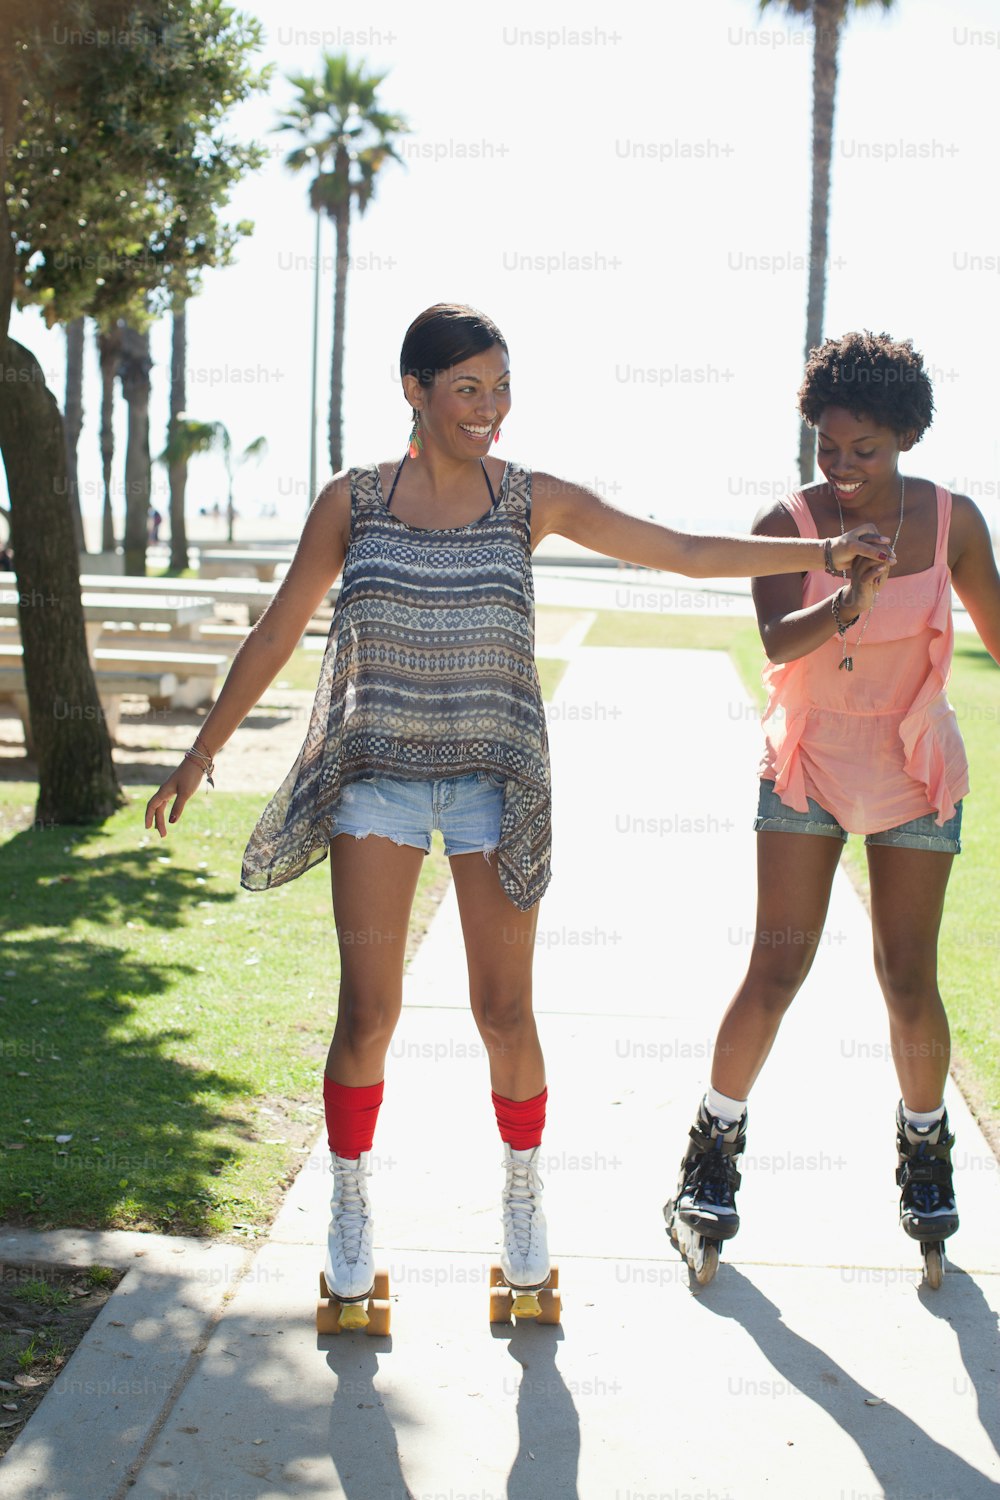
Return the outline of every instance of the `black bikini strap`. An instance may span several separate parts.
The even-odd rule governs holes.
[[[401,471],[408,455],[405,453],[395,473],[388,497],[386,501],[386,510],[389,511]],[[496,507],[496,499],[490,479],[483,459],[480,459],[481,466],[491,498],[491,510]]]
[[[403,457],[395,473],[388,498],[386,501],[386,511],[390,510],[392,500],[396,487],[400,473],[408,455],[404,453]]]

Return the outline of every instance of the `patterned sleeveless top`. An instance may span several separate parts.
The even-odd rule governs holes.
[[[492,507],[476,523],[432,530],[410,528],[385,507],[378,466],[351,469],[351,533],[339,593],[304,744],[292,768],[260,818],[245,851],[241,884],[260,891],[295,878],[328,855],[332,815],[345,784],[375,775],[418,780],[451,778],[485,771],[504,779],[504,800],[497,860],[501,886],[516,908],[527,911],[542,897],[551,876],[551,789],[546,722],[534,657],[534,604],[530,535],[531,471],[509,462]]]

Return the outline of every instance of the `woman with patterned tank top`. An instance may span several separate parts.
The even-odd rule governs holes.
[[[719,1244],[737,1233],[738,1158],[745,1146],[747,1096],[770,1051],[785,1011],[809,973],[823,930],[834,876],[848,831],[866,836],[876,974],[888,1009],[891,1047],[901,1093],[896,1119],[901,1224],[923,1246],[928,1282],[940,1282],[943,1241],[958,1228],[950,1155],[952,1140],[943,1098],[950,1057],[949,1025],[937,984],[937,943],[948,879],[958,843],[969,772],[961,735],[946,693],[953,648],[952,584],[991,655],[1000,662],[1000,579],[986,522],[972,501],[927,480],[900,475],[897,464],[927,430],[933,415],[932,385],[912,344],[865,332],[828,340],[811,353],[798,399],[802,416],[818,430],[818,465],[826,479],[759,513],[752,528],[758,536],[815,538],[834,524],[859,520],[893,537],[894,566],[859,558],[843,576],[816,572],[753,581],[759,629],[770,663],[758,818],[758,924],[748,970],[723,1020],[716,1043],[710,1087],[698,1109],[675,1195],[664,1208],[669,1232],[702,1282],[714,1274]],[[795,933],[795,943],[777,943],[774,935]]]
[[[294,878],[329,854],[342,973],[337,1018],[323,1085],[334,1184],[326,1270],[329,1292],[343,1303],[363,1302],[373,1285],[372,1218],[366,1183],[387,1053],[401,1008],[405,939],[422,860],[435,827],[444,835],[462,921],[474,1018],[488,1053],[493,1102],[504,1151],[502,1270],[511,1287],[532,1290],[546,1284],[550,1270],[537,1164],[546,1107],[544,1067],[532,1013],[531,970],[538,906],[550,874],[550,782],[545,718],[535,665],[531,551],[551,532],[625,561],[693,576],[746,576],[824,568],[824,558],[846,568],[855,557],[886,560],[887,544],[867,527],[827,540],[690,536],[616,510],[591,491],[489,456],[511,402],[507,344],[492,321],[469,307],[439,304],[415,319],[404,339],[399,371],[414,425],[404,460],[352,469],[331,479],[312,505],[296,555],[273,601],[245,641],[190,753],[147,804],[146,827],[175,822],[216,755],[291,655],[318,605],[343,568],[343,579],[304,746],[250,838],[242,870],[245,887],[262,890]]]

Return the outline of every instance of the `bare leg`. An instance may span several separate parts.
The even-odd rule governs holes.
[[[888,1010],[892,1051],[903,1100],[914,1111],[924,1112],[936,1109],[942,1099],[950,1061],[950,1031],[937,983],[937,945],[946,889],[954,857],[949,853],[870,844],[867,851],[870,877],[875,968]]]
[[[544,1065],[532,1011],[532,966],[538,906],[525,913],[518,910],[504,893],[494,864],[478,853],[454,856],[451,862],[466,948],[472,1012],[489,1056],[491,1081],[494,1092],[513,1100],[532,1099],[545,1088]]]
[[[420,850],[373,834],[361,840],[344,833],[333,839],[330,851],[332,893],[341,964],[341,979],[336,1026],[325,1070],[331,1080],[349,1086],[364,1086],[379,1082],[384,1076],[384,1061],[401,1009],[405,946],[412,904],[424,856]]]
[[[821,835],[766,832],[757,834],[758,896],[756,932],[748,970],[722,1021],[716,1043],[711,1079],[714,1088],[736,1099],[746,1099],[768,1055],[785,1012],[811,968],[825,922],[832,883],[843,845],[841,840]]]

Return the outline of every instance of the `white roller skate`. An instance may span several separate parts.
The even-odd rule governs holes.
[[[558,1289],[558,1273],[551,1267],[548,1249],[546,1220],[541,1207],[542,1183],[537,1170],[540,1147],[519,1151],[504,1143],[504,1164],[506,1179],[502,1194],[503,1246],[499,1263],[491,1269],[491,1322],[509,1322],[511,1318],[535,1318],[545,1323],[559,1323],[561,1310]]]
[[[373,1242],[373,1223],[366,1182],[369,1175],[370,1153],[363,1153],[353,1160],[331,1154],[331,1166],[334,1179],[326,1259],[324,1268],[327,1296],[340,1306],[339,1323],[340,1328],[365,1327],[369,1319],[364,1304],[373,1292],[375,1277]]]

